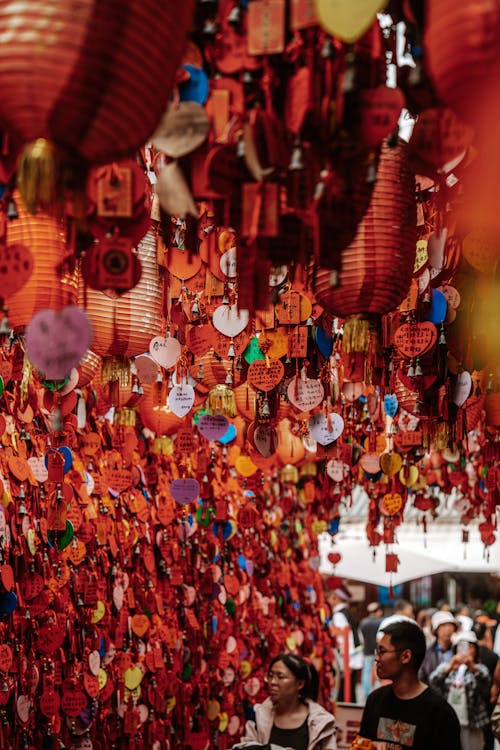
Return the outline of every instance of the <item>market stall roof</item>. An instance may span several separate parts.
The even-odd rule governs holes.
[[[476,523],[469,526],[469,543],[462,542],[462,527],[456,523],[444,522],[429,525],[428,532],[424,533],[423,525],[407,521],[397,531],[397,543],[389,546],[370,547],[366,537],[365,522],[342,523],[342,530],[333,539],[325,533],[320,540],[321,572],[328,575],[335,575],[385,586],[394,585],[427,575],[443,572],[482,572],[497,573],[500,569],[500,550],[497,545],[484,549]],[[395,553],[399,559],[398,572],[386,573],[386,551]],[[342,559],[334,566],[327,557],[332,552],[338,552]]]

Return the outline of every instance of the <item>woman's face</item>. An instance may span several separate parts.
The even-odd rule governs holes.
[[[286,665],[283,661],[278,660],[270,668],[267,677],[269,695],[273,703],[279,702],[283,704],[292,703],[299,699],[299,694],[304,685],[304,680],[299,680]]]

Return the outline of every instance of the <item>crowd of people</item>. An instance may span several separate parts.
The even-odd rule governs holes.
[[[380,716],[381,705],[374,703],[373,692],[390,680],[386,693],[378,693],[377,702],[390,696],[392,720],[398,718],[396,733],[401,731],[400,723],[405,724],[409,708],[416,719],[417,734],[422,731],[419,702],[412,704],[413,697],[439,695],[453,711],[453,718],[459,721],[461,750],[493,750],[496,736],[500,741],[500,601],[493,616],[463,604],[452,609],[446,601],[439,601],[435,607],[415,611],[411,603],[403,599],[396,601],[392,612],[388,615],[378,601],[367,604],[367,616],[357,625],[349,609],[349,597],[346,588],[341,588],[329,593],[328,599],[332,610],[331,622],[334,626],[355,630],[349,637],[349,661],[362,650],[362,663],[356,663],[351,673],[352,700],[366,703],[365,717]],[[412,627],[418,648],[412,650],[411,667],[418,663],[412,690],[416,691],[416,695],[398,692],[398,681],[391,672],[390,655],[400,663],[402,654],[400,642],[407,644],[410,631],[403,637],[400,633],[401,626]],[[387,748],[418,747],[411,741],[396,741],[394,737],[389,740],[387,727],[377,724],[377,731],[366,717],[362,729],[368,738],[389,741]],[[342,685],[344,681],[339,674],[338,699],[343,700]],[[446,747],[452,749],[452,733],[447,732]],[[430,716],[428,705],[421,716]],[[445,713],[440,721],[442,726],[446,725]],[[339,671],[344,660],[339,657]],[[339,599],[343,599],[343,607],[339,606]]]
[[[341,587],[327,593],[332,615],[328,621],[334,633],[344,632],[345,639],[339,638],[337,702],[349,697],[343,693],[350,681],[357,699],[365,703],[359,733],[351,750],[494,750],[495,739],[500,740],[500,601],[494,616],[461,605],[453,610],[446,602],[439,602],[437,607],[415,612],[410,602],[400,599],[389,614],[378,602],[368,603],[366,617],[358,624],[349,608],[349,593]],[[266,674],[269,696],[264,702],[255,706],[253,717],[247,721],[244,736],[235,748],[252,750],[337,750],[335,717],[318,703],[318,675],[312,663],[294,653],[281,653],[271,660]],[[346,680],[346,667],[352,679]]]

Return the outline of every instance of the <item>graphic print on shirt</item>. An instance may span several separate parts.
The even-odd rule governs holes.
[[[396,719],[380,717],[377,730],[377,739],[387,741],[387,750],[398,750],[402,747],[413,747],[415,738],[416,726]]]

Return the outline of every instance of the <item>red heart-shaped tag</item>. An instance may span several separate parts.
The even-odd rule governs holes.
[[[19,291],[29,279],[33,270],[33,256],[30,249],[18,243],[9,245],[0,245],[0,287],[2,291],[2,297],[8,298]]]
[[[256,389],[267,392],[270,391],[280,383],[284,375],[284,368],[283,363],[279,360],[270,358],[267,364],[265,360],[255,360],[248,368],[247,380]]]

